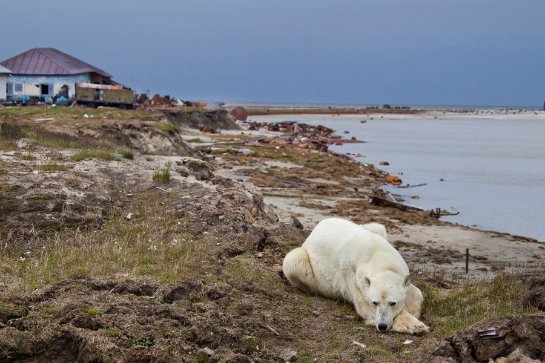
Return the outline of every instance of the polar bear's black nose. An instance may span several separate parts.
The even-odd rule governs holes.
[[[381,323],[382,324],[378,324],[378,328],[381,332],[385,332],[387,330],[388,326],[389,325],[385,324]]]

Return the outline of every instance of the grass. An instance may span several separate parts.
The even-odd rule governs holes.
[[[1,123],[0,124],[0,138],[6,140],[17,140],[25,136],[23,129],[20,125],[16,123],[3,122]]]
[[[40,170],[44,172],[52,172],[63,171],[67,170],[66,166],[61,164],[50,162],[48,163],[44,163],[40,165]]]
[[[109,161],[116,160],[115,154],[111,151],[106,150],[90,149],[84,149],[75,153],[72,157],[73,161],[80,161],[93,158],[98,159],[107,160]]]
[[[88,122],[99,121],[105,120],[109,122],[124,121],[133,119],[142,120],[155,120],[163,117],[161,112],[133,110],[108,109],[74,108],[60,107],[26,106],[22,107],[0,109],[0,119],[8,119],[6,120],[21,119],[30,120],[38,118],[54,118],[53,124],[63,123],[64,122],[73,124],[75,119],[80,124]],[[83,117],[86,113],[89,118]]]
[[[114,326],[111,326],[107,328],[107,330],[108,334],[113,337],[120,337],[121,335],[121,331],[118,327]]]
[[[431,325],[439,336],[445,337],[458,330],[462,329],[482,320],[517,314],[536,312],[536,308],[529,308],[521,306],[521,297],[525,291],[525,285],[513,276],[507,275],[500,275],[489,281],[465,282],[450,290],[442,290],[426,285],[421,285],[425,297],[423,310],[425,315],[423,319]]]
[[[145,347],[150,347],[154,345],[154,341],[153,337],[146,337],[139,339],[135,339],[133,340],[135,345],[137,345]]]
[[[159,121],[155,122],[144,122],[143,125],[148,126],[150,126],[161,130],[167,132],[171,132],[175,130],[176,128],[173,124],[167,121]]]
[[[103,312],[99,309],[95,307],[92,307],[87,310],[87,314],[92,317],[97,317],[101,315],[102,313]]]
[[[185,221],[165,214],[164,197],[159,194],[150,194],[134,202],[133,211],[139,215],[138,221],[127,222],[124,213],[110,217],[109,221],[100,230],[90,231],[68,231],[54,235],[44,242],[33,257],[19,260],[21,253],[12,247],[0,246],[0,270],[14,282],[11,292],[17,294],[31,292],[42,286],[80,277],[89,276],[111,276],[115,274],[127,274],[136,278],[151,278],[163,283],[170,283],[176,281],[183,281],[199,273],[202,263],[214,259],[210,252],[215,243],[204,236],[198,240],[184,230]]]
[[[95,138],[91,136],[79,135],[71,135],[66,133],[53,131],[37,125],[25,124],[21,122],[4,122],[0,123],[0,138],[3,142],[10,141],[16,141],[22,138],[27,138],[42,146],[60,149],[72,148],[79,149],[90,148],[109,149],[114,147],[116,144],[108,140]]]
[[[123,158],[132,160],[133,158],[134,160],[134,152],[132,150],[128,149],[124,149],[120,151],[120,154]]]
[[[41,308],[41,312],[46,315],[52,315],[56,314],[56,313],[61,311],[61,309],[57,307],[48,306],[44,306]]]
[[[167,183],[171,180],[171,175],[170,171],[168,167],[165,167],[165,168],[155,171],[152,176],[152,180],[156,182],[163,183]]]

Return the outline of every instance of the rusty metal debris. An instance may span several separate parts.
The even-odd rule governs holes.
[[[480,338],[484,339],[482,340],[489,339],[498,339],[502,337],[498,334],[498,333],[496,328],[491,328],[487,329],[479,330],[477,332]]]

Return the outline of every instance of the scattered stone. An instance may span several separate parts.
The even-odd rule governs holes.
[[[203,359],[205,355],[208,358],[212,358],[214,355],[214,351],[208,347],[204,347],[206,348],[200,349],[197,353],[197,357],[201,357],[202,355]]]
[[[506,357],[501,357],[495,360],[496,361],[491,360],[491,362],[500,363],[538,363],[543,362],[537,359],[532,359],[530,358],[519,349],[518,348]]]
[[[379,165],[388,166],[390,165],[390,163],[386,161],[381,161],[379,164]]]
[[[356,345],[363,349],[365,349],[367,346],[365,344],[355,341],[353,341],[352,344]]]
[[[128,213],[126,217],[129,221],[130,220],[132,219],[132,213]]]
[[[285,362],[292,362],[296,360],[297,358],[297,352],[290,348],[286,348],[280,353],[279,358],[283,360]]]

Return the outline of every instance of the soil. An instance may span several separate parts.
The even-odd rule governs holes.
[[[62,147],[47,145],[39,139],[25,137],[0,143],[0,234],[3,244],[0,277],[0,361],[39,362],[182,362],[359,361],[420,361],[425,354],[436,361],[473,361],[523,356],[529,359],[543,359],[543,314],[510,317],[479,324],[445,339],[437,335],[408,337],[415,342],[406,345],[407,336],[396,334],[381,335],[361,322],[351,305],[307,294],[290,286],[281,274],[282,259],[289,250],[301,244],[319,219],[338,215],[360,223],[376,221],[386,224],[392,242],[411,266],[416,284],[441,295],[459,285],[444,277],[462,273],[466,248],[470,248],[470,279],[489,279],[506,270],[542,271],[545,248],[521,238],[445,223],[423,212],[372,205],[369,196],[378,195],[387,175],[371,165],[363,165],[320,149],[301,148],[300,135],[266,130],[247,130],[248,124],[240,123],[241,130],[222,130],[222,134],[211,134],[186,127],[203,125],[179,122],[194,115],[179,115],[167,122],[160,114],[144,120],[125,115],[87,121],[76,115],[78,124],[53,122],[50,130],[72,136],[74,143]],[[155,261],[131,271],[117,265],[118,261],[106,255],[101,257],[113,265],[104,272],[96,261],[96,271],[65,271],[61,263],[50,274],[58,277],[24,291],[19,287],[24,263],[31,269],[44,266],[39,251],[60,240],[62,248],[78,247],[77,235],[92,244],[106,243],[108,231],[116,231],[129,247],[136,244],[149,229],[162,244],[186,246],[192,254],[181,272],[172,276],[160,270],[170,271],[172,261]],[[74,161],[81,139],[106,140],[113,145],[114,161],[94,158]],[[543,281],[541,271],[520,281],[525,286],[520,303],[531,309],[543,309]],[[476,336],[479,326],[496,328],[502,338],[483,343]],[[154,180],[154,173],[168,168],[170,177],[165,183]],[[133,158],[122,158],[121,147],[133,151]],[[153,253],[151,236],[149,249],[138,252],[140,258]],[[224,124],[210,119],[206,127],[221,128]],[[32,128],[32,120],[22,116],[15,119]]]
[[[479,323],[448,338],[443,342],[439,346],[432,354],[432,362],[541,362],[545,361],[545,314],[539,313],[530,315],[510,317]]]
[[[170,121],[177,126],[197,129],[204,128],[211,130],[236,130],[240,129],[237,123],[228,115],[228,111],[224,110],[210,111],[204,111],[196,110],[191,112],[183,111],[176,111],[168,112],[167,116]]]

